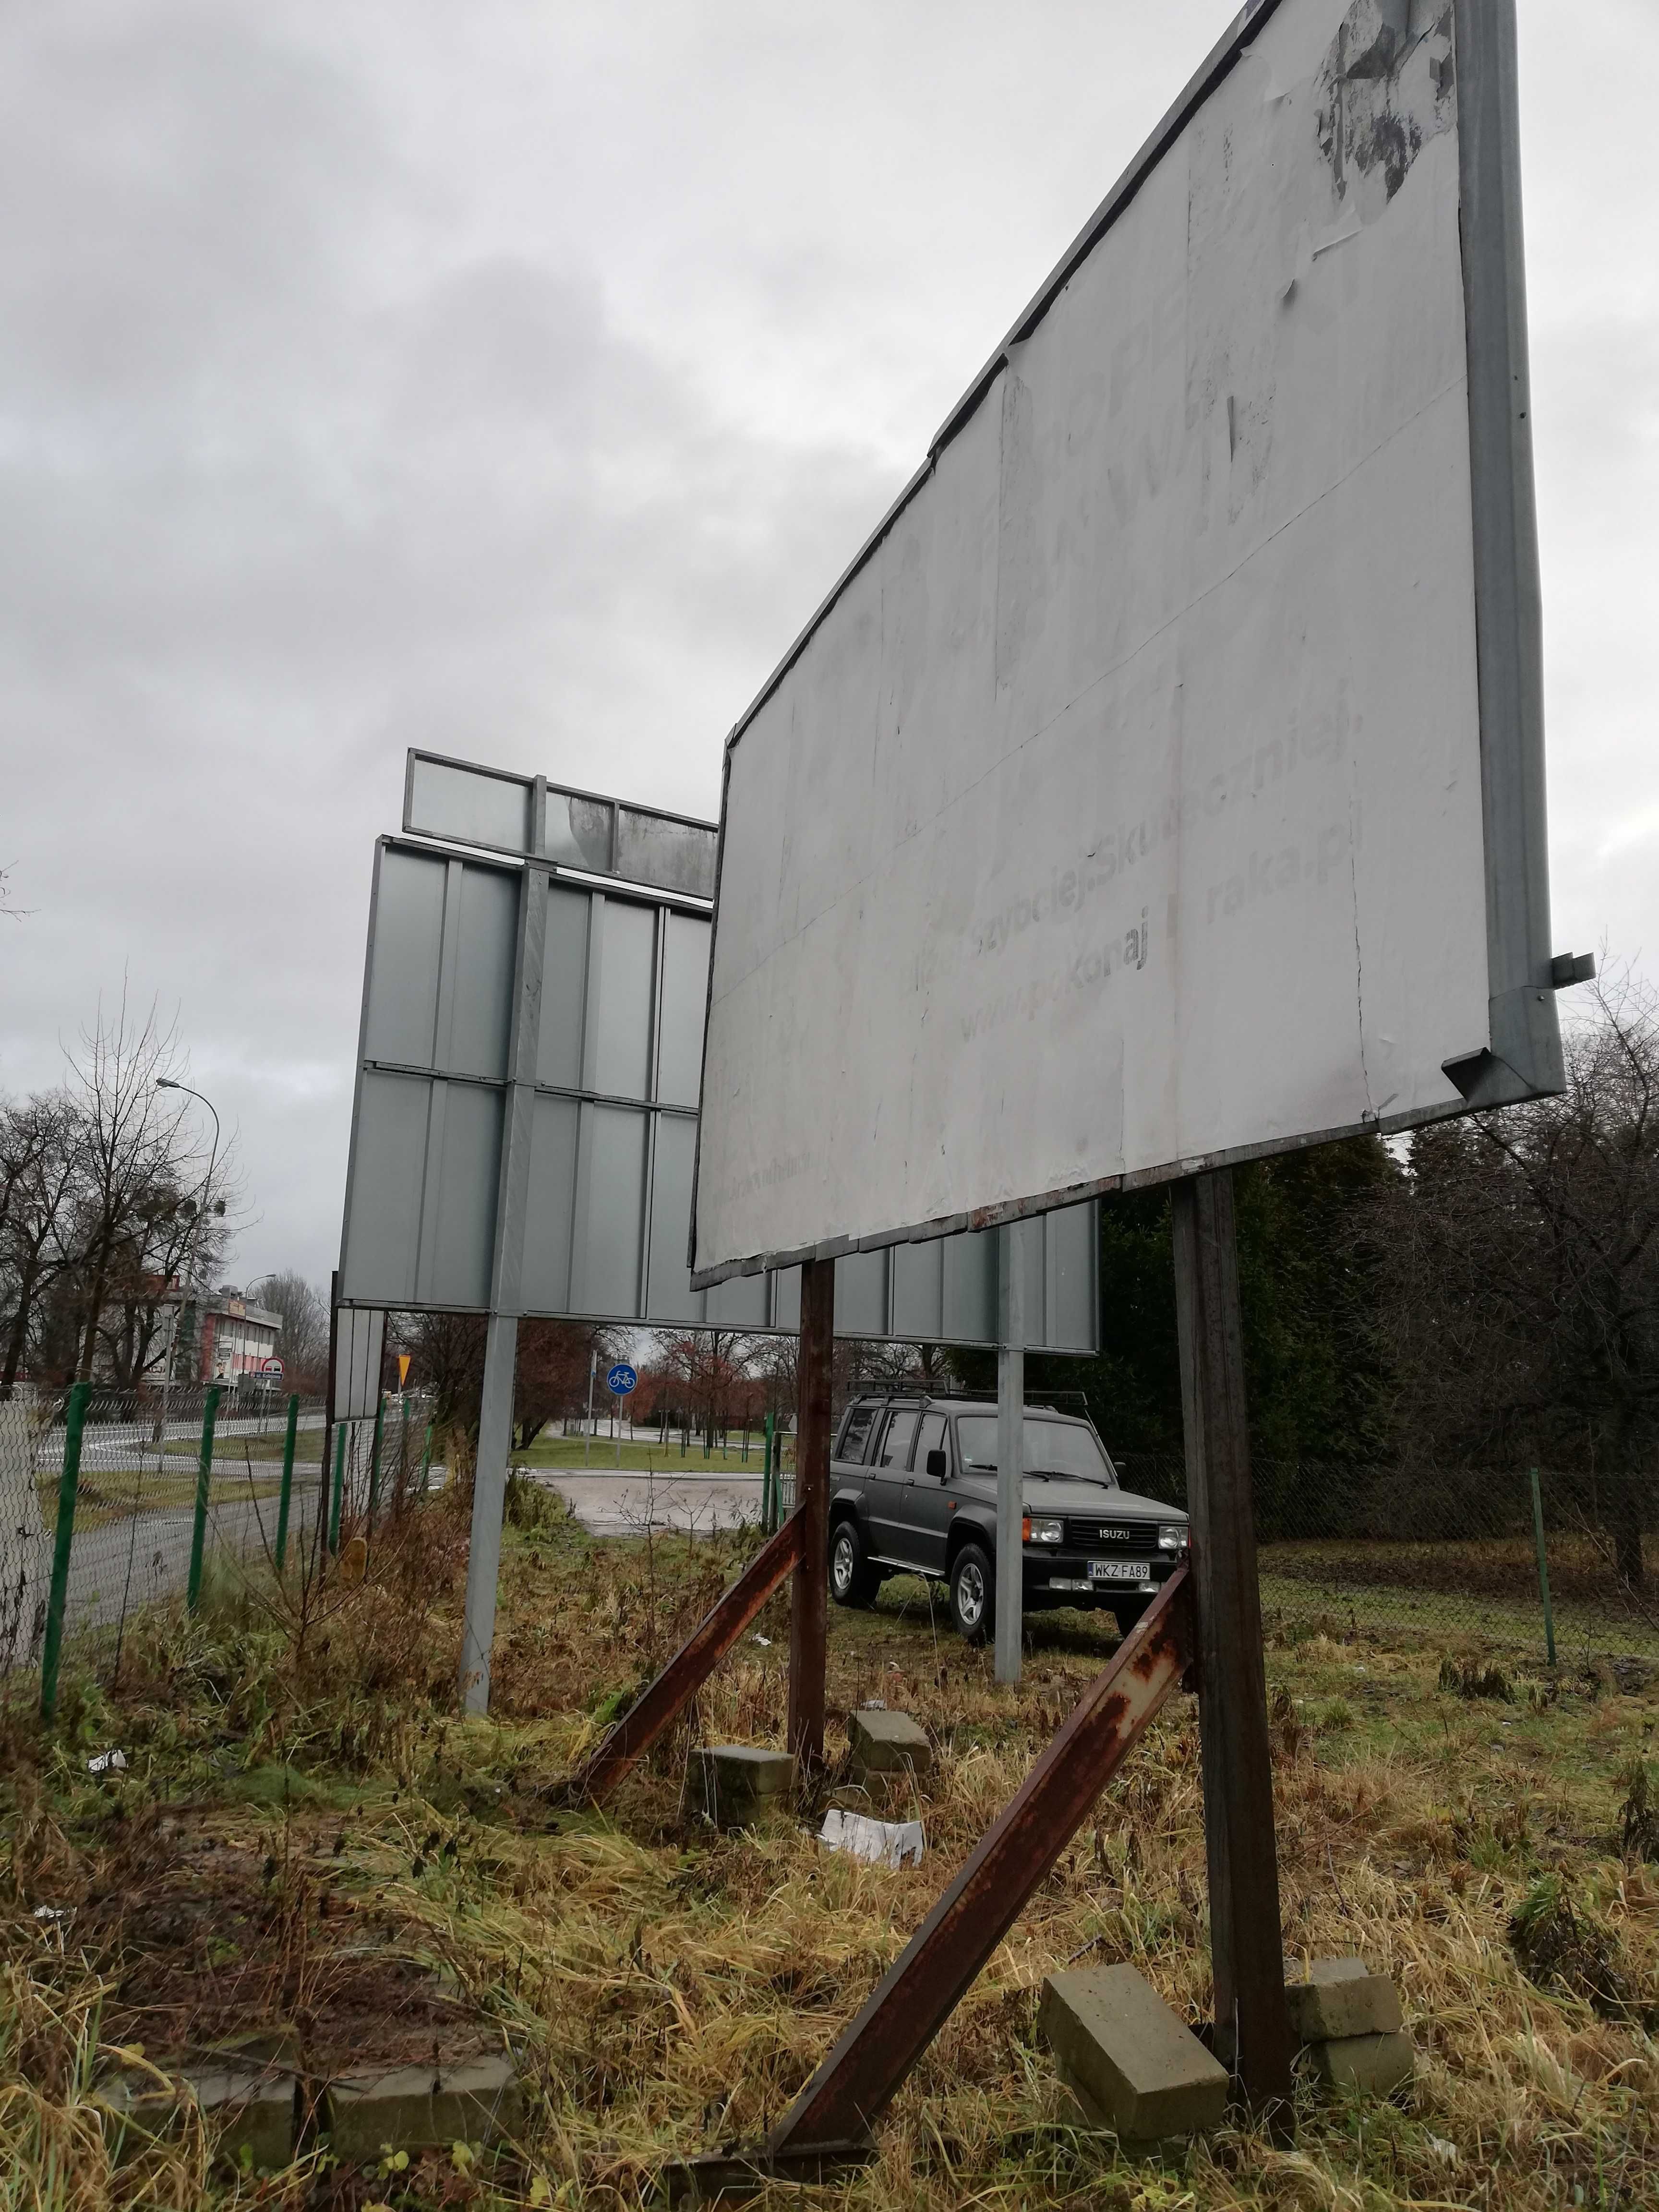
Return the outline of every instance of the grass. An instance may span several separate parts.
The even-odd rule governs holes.
[[[1004,1692],[915,1580],[894,1579],[872,1613],[831,1613],[831,1756],[843,1756],[845,1711],[872,1696],[916,1714],[938,1747],[930,1784],[892,1784],[873,1808],[925,1820],[927,1857],[898,1875],[829,1856],[795,1818],[720,1838],[687,1819],[682,1790],[690,1741],[780,1740],[787,1632],[780,1601],[704,1690],[692,1723],[631,1776],[607,1814],[565,1810],[560,1786],[617,1700],[645,1677],[738,1566],[753,1538],[592,1540],[524,1485],[507,1538],[490,1720],[458,1720],[453,1691],[465,1542],[459,1498],[435,1501],[298,1632],[261,1596],[227,1585],[196,1626],[161,1613],[147,1624],[118,1701],[77,1680],[49,1737],[15,1705],[1,1738],[0,2205],[67,2212],[120,2205],[645,2205],[668,2159],[756,2133],[780,2113],[1111,1648],[1099,1618],[1057,1613],[1032,1623],[1024,1682]],[[1080,1831],[880,2125],[876,2162],[835,2189],[771,2191],[774,2208],[1112,2208],[1112,2212],[1610,2211],[1659,2203],[1659,1869],[1649,1861],[1659,1693],[1504,1659],[1504,1697],[1479,1695],[1479,1668],[1413,1631],[1334,1638],[1297,1631],[1268,1649],[1285,1946],[1299,1958],[1358,1952],[1397,1982],[1419,2057],[1416,2085],[1396,2103],[1320,2101],[1304,2081],[1291,2146],[1235,2126],[1164,2163],[1132,2163],[1079,2122],[1033,2030],[1042,1977],[1065,1959],[1131,1961],[1194,2021],[1209,2006],[1196,1712],[1177,1697]],[[531,2111],[522,2142],[465,2166],[431,2157],[398,2174],[329,2172],[313,2158],[273,2180],[215,2173],[200,2135],[179,2134],[115,2169],[92,2086],[118,2045],[164,2069],[222,2032],[290,2020],[314,2065],[506,2042],[520,2053]],[[126,1771],[89,1778],[84,1756],[119,1741]],[[832,1766],[826,1800],[867,1806]]]

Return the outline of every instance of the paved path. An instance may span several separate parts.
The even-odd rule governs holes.
[[[714,1528],[759,1520],[762,1477],[728,1473],[709,1476],[536,1468],[524,1471],[539,1483],[554,1489],[568,1501],[582,1525],[596,1534],[641,1535],[650,1528],[710,1533]]]

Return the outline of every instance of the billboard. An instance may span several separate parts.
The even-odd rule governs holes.
[[[1545,864],[1540,675],[1510,0],[1263,0],[1237,21],[946,421],[926,461],[728,739],[695,1212],[695,1281],[952,1229],[1368,1128],[1393,1129],[1559,1087]]]
[[[376,849],[338,1294],[343,1307],[444,1309],[665,1325],[792,1330],[799,1326],[799,1269],[694,1289],[687,1265],[710,927],[709,902],[681,886],[714,878],[714,827],[433,757],[411,755],[404,820],[468,846],[386,836]],[[837,1271],[841,1334],[982,1345],[995,1338],[995,1238],[975,1234],[896,1252],[853,1255]],[[1085,1204],[1036,1225],[1026,1254],[1029,1341],[1032,1347],[1088,1352],[1097,1346],[1096,1212]],[[574,818],[584,841],[578,863],[550,858]]]

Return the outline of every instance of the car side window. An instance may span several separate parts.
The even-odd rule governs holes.
[[[860,1464],[864,1462],[869,1433],[876,1408],[872,1404],[854,1406],[847,1419],[836,1457]]]
[[[878,1464],[886,1468],[904,1468],[908,1463],[910,1445],[916,1431],[919,1413],[915,1409],[898,1409],[890,1413],[882,1441]]]
[[[923,1418],[915,1457],[915,1468],[917,1474],[926,1475],[929,1452],[942,1450],[947,1452],[946,1468],[947,1478],[949,1472],[947,1422],[945,1414],[932,1413]]]

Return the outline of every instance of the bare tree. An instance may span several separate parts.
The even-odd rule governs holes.
[[[100,1011],[94,1030],[82,1035],[81,1052],[70,1054],[69,1095],[82,1127],[82,1154],[76,1200],[82,1294],[76,1379],[91,1379],[107,1304],[142,1273],[154,1274],[153,1259],[158,1229],[168,1255],[176,1251],[187,1267],[213,1264],[223,1249],[216,1224],[223,1220],[233,1185],[232,1146],[223,1146],[209,1177],[188,1128],[185,1103],[173,1091],[158,1089],[161,1078],[176,1082],[183,1066],[174,1028],[161,1026],[154,1004],[141,1024],[130,1016],[124,991],[112,1020]],[[166,1297],[167,1277],[156,1280],[153,1306]]]
[[[1632,1585],[1643,1580],[1643,1528],[1650,1522],[1659,1417],[1659,1003],[1626,975],[1597,986],[1592,1013],[1567,1030],[1563,1096],[1419,1131],[1412,1142],[1409,1174],[1377,1193],[1388,1309],[1385,1330],[1399,1390],[1395,1416],[1401,1436],[1448,1460],[1541,1457],[1592,1474],[1622,1578]]]
[[[280,1316],[276,1352],[282,1358],[289,1386],[314,1392],[325,1382],[329,1322],[326,1296],[295,1270],[280,1271],[264,1279],[259,1286],[258,1303]]]
[[[75,1199],[82,1162],[83,1133],[78,1115],[63,1093],[52,1093],[0,1109],[0,1316],[3,1316],[3,1352],[0,1355],[0,1400],[12,1397],[42,1301],[73,1262]]]

